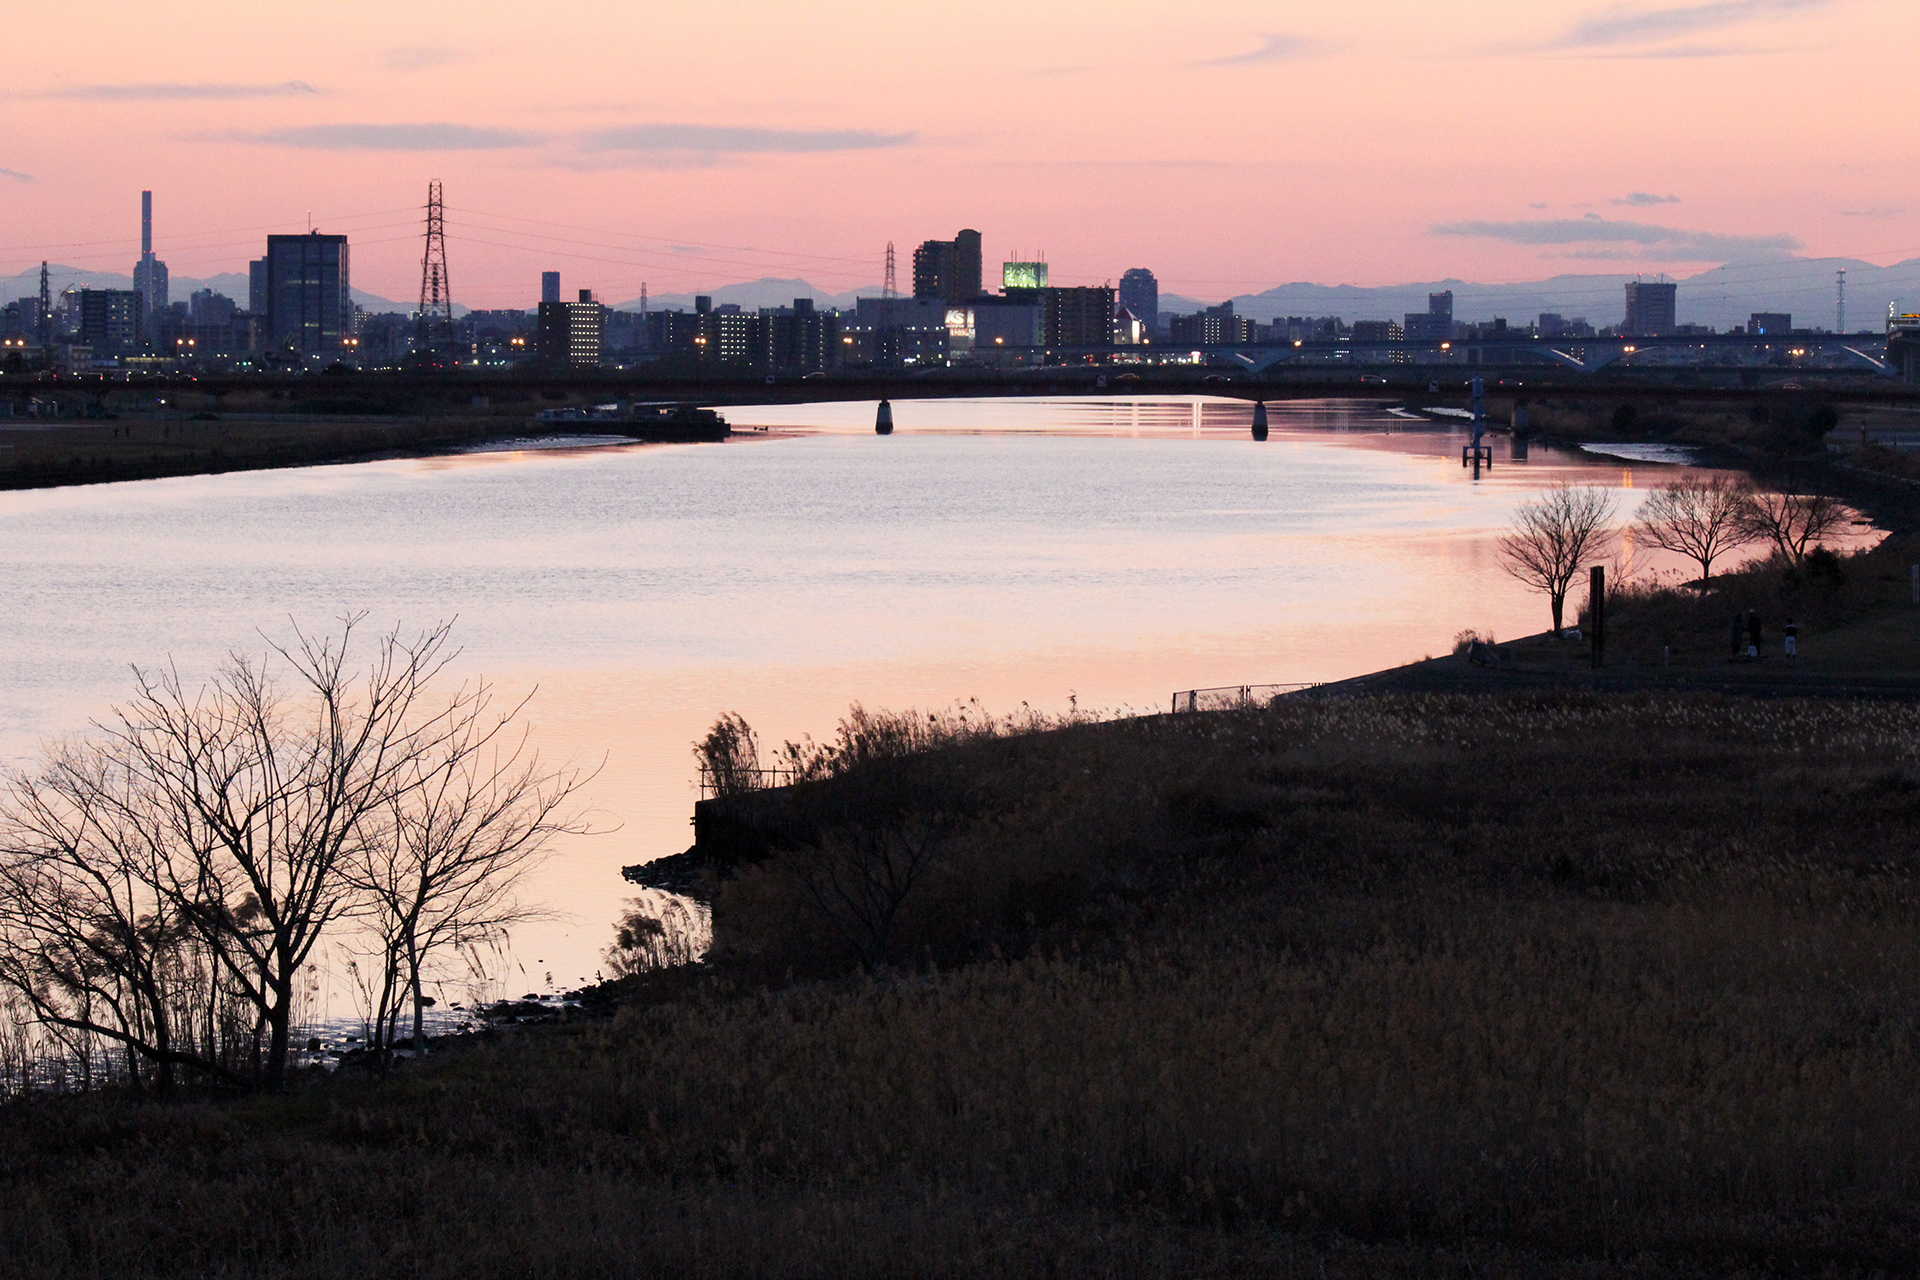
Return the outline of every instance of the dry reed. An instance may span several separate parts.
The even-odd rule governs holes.
[[[715,905],[716,934],[735,959],[633,1001],[612,1022],[504,1039],[379,1086],[338,1083],[292,1098],[154,1108],[90,1099],[16,1108],[0,1126],[0,1257],[33,1260],[36,1275],[851,1276],[1876,1274],[1909,1267],[1919,1233],[1920,876],[1909,834],[1920,811],[1920,710],[1899,703],[1558,695],[1291,700],[1261,711],[1123,721],[949,747],[978,804],[910,915],[894,966],[856,972],[770,863],[728,885]],[[795,967],[842,975],[783,986],[776,972]]]

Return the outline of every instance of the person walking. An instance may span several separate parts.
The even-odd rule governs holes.
[[[1755,609],[1750,609],[1747,614],[1746,623],[1748,646],[1748,658],[1759,659],[1762,639],[1762,626],[1760,617]]]
[[[1784,649],[1786,658],[1791,659],[1797,658],[1797,626],[1794,620],[1789,616],[1784,625]]]

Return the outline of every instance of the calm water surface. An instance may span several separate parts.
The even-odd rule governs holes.
[[[290,618],[313,630],[352,610],[413,627],[456,616],[462,669],[516,691],[536,686],[535,739],[548,755],[604,764],[587,797],[609,833],[568,842],[529,888],[559,919],[521,931],[503,981],[516,993],[591,979],[625,891],[618,868],[686,847],[694,788],[690,744],[724,710],[743,713],[767,741],[830,733],[847,704],[930,707],[976,697],[989,709],[1164,708],[1177,688],[1336,679],[1443,651],[1464,626],[1509,636],[1545,629],[1546,606],[1498,571],[1493,542],[1517,505],[1560,479],[1632,488],[1666,481],[1677,468],[1542,449],[1515,463],[1499,439],[1493,472],[1476,482],[1458,464],[1462,433],[1344,401],[1275,407],[1270,441],[1251,441],[1247,405],[1176,399],[1140,402],[1051,400],[898,403],[894,437],[872,435],[873,404],[727,410],[734,426],[770,432],[717,445],[537,449],[0,494],[0,758],[27,765],[44,739],[82,727],[130,689],[128,666],[172,660],[196,679],[230,649],[259,650],[259,628],[284,635]]]

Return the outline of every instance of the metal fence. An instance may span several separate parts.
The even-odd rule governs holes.
[[[794,780],[794,772],[781,768],[745,768],[729,770],[726,779],[716,778],[709,766],[702,763],[699,767],[699,794],[701,799],[711,799],[725,791],[745,791],[771,789],[790,785]]]
[[[1230,710],[1263,707],[1281,695],[1318,687],[1320,682],[1247,685],[1190,690],[1174,693],[1172,700],[1172,712],[1177,713],[1210,710]]]

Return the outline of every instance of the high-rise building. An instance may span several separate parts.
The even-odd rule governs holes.
[[[543,301],[539,306],[537,343],[542,360],[551,364],[572,367],[597,367],[602,363],[605,331],[605,306],[593,299],[591,290],[582,289],[576,302]]]
[[[140,259],[134,270],[134,291],[141,296],[143,316],[150,323],[156,316],[165,312],[169,305],[169,287],[167,266],[155,256],[152,245],[152,191],[142,191],[142,250]]]
[[[85,289],[79,291],[78,303],[80,340],[100,354],[114,354],[134,351],[141,345],[144,335],[144,313],[143,296],[138,290],[103,290]]]
[[[957,297],[948,300],[970,301],[984,293],[982,235],[976,230],[964,229],[956,234],[954,256],[955,283]]]
[[[1115,294],[1113,287],[1087,287],[1048,288],[1042,294],[1045,344],[1050,347],[1111,346],[1113,341]]]
[[[345,235],[324,235],[316,230],[304,235],[269,235],[266,257],[260,261],[264,300],[263,340],[268,349],[326,360],[338,356],[344,339],[351,336],[353,317],[348,239]],[[262,312],[256,299],[256,316]]]
[[[766,325],[767,367],[773,370],[807,372],[823,370],[840,364],[842,347],[839,317],[835,314],[817,312],[811,298],[795,298],[791,308],[766,309],[761,315]]]
[[[194,325],[231,325],[237,308],[233,300],[208,288],[194,292],[190,297],[189,317]]]
[[[1888,364],[1897,376],[1909,383],[1920,382],[1920,314],[1899,312],[1890,306],[1887,318],[1887,350]]]
[[[1452,335],[1454,294],[1450,290],[1429,294],[1427,311],[1423,313],[1404,313],[1403,337],[1410,341],[1443,341]]]
[[[1556,313],[1539,313],[1536,324],[1536,336],[1543,338],[1581,337],[1590,338],[1594,336],[1594,327],[1583,317],[1568,318]]]
[[[1390,320],[1355,320],[1351,326],[1350,341],[1357,345],[1401,342],[1406,337],[1402,325]]]
[[[1122,275],[1118,289],[1118,303],[1131,313],[1150,334],[1158,329],[1158,286],[1156,276],[1147,268],[1130,268]]]
[[[913,264],[914,298],[938,299],[953,303],[970,302],[982,293],[982,258],[981,235],[977,230],[962,229],[952,241],[928,240],[915,251]]]
[[[1792,318],[1790,313],[1751,313],[1747,331],[1748,335],[1771,335],[1786,336],[1792,332]]]
[[[1255,322],[1249,317],[1237,316],[1233,300],[1229,300],[1189,316],[1175,316],[1170,319],[1169,332],[1171,339],[1178,343],[1206,346],[1251,343],[1254,338]]]
[[[1012,296],[977,300],[969,309],[972,317],[973,349],[977,352],[1008,348],[1023,349],[1043,346],[1045,326],[1044,294],[1036,290]]]
[[[1631,336],[1653,336],[1673,333],[1676,329],[1677,285],[1671,282],[1636,281],[1625,282],[1625,315],[1621,333]]]
[[[561,285],[560,272],[556,271],[542,272],[541,283],[541,293],[540,302],[545,303],[559,303],[561,299]]]

